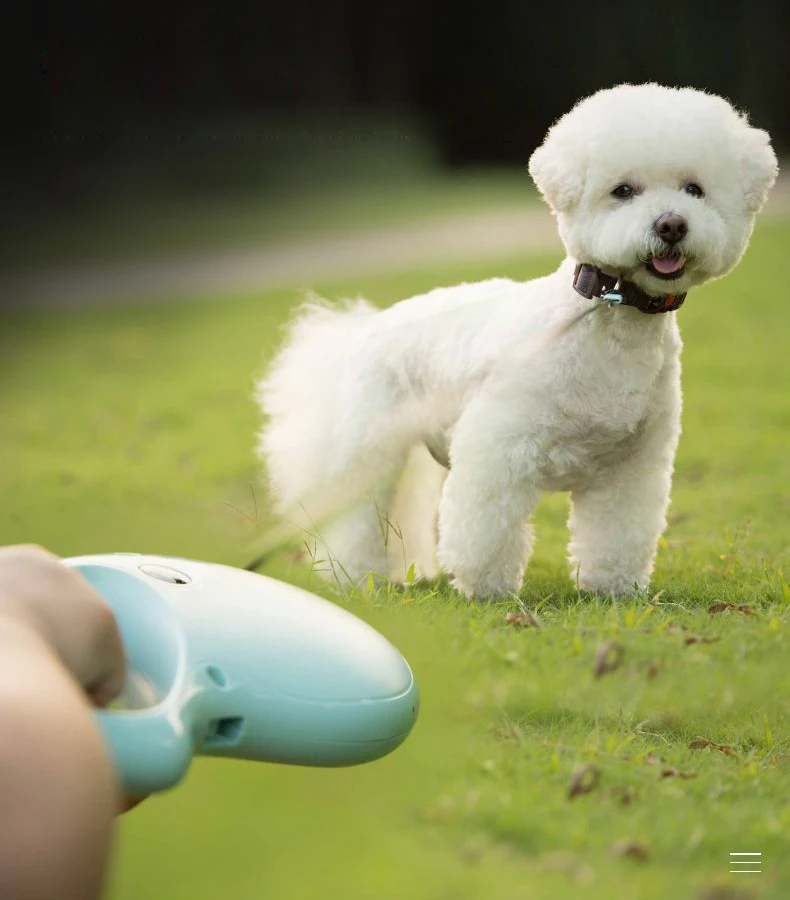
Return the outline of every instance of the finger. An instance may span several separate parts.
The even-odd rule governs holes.
[[[106,705],[118,696],[123,690],[127,674],[127,662],[123,644],[116,620],[109,607],[105,607],[98,613],[91,643],[92,645],[86,661],[89,665],[83,685],[97,704]]]
[[[70,608],[81,611],[79,618],[60,620],[60,648],[67,655],[64,661],[82,686],[98,705],[106,705],[122,691],[126,676],[126,658],[122,640],[114,613],[104,597],[76,570],[68,569],[69,589],[67,596],[61,598],[61,610]]]
[[[123,682],[118,687],[118,679],[112,675],[109,679],[96,683],[85,688],[86,693],[93,706],[103,708],[108,706],[121,694],[123,687]]]

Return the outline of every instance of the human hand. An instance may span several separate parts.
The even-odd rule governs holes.
[[[114,616],[108,604],[77,572],[62,565],[56,556],[37,546],[22,545],[0,548],[0,618],[13,618],[37,634],[48,646],[96,706],[107,706],[122,690],[126,674],[126,663],[123,647]],[[144,798],[122,797],[118,811],[123,813],[138,805]]]
[[[105,706],[123,689],[126,672],[125,655],[114,615],[106,602],[77,572],[62,565],[56,556],[37,546],[23,545],[0,548],[0,616],[12,616],[32,627],[54,651],[62,663],[96,705]]]

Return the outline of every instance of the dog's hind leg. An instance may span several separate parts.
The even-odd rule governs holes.
[[[319,568],[341,586],[355,585],[362,586],[370,576],[377,581],[388,578],[388,545],[392,538],[388,507],[390,496],[388,492],[381,491],[336,518],[319,531],[318,549],[324,558]]]
[[[394,498],[391,515],[393,534],[388,544],[391,579],[399,582],[406,581],[411,572],[417,578],[433,579],[440,573],[436,557],[437,542],[438,511],[442,490],[448,470],[435,461],[424,445],[420,443],[411,452]]]
[[[323,571],[342,585],[364,583],[370,575],[378,579],[389,578],[391,545],[399,541],[398,527],[392,518],[394,500],[399,477],[405,462],[405,452],[393,447],[385,464],[379,455],[376,464],[376,479],[361,499],[355,489],[354,476],[365,478],[365,466],[363,458],[347,469],[337,481],[339,493],[334,512],[325,525],[319,525],[316,531],[316,548],[324,557]],[[343,506],[343,485],[348,485],[348,507]]]

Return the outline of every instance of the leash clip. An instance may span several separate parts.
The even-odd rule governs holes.
[[[619,277],[612,289],[601,295],[601,300],[613,305],[619,305],[623,303],[624,299],[623,295],[620,291],[621,280]]]

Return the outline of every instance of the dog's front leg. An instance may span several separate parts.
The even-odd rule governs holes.
[[[666,526],[666,512],[669,505],[674,459],[679,433],[680,396],[670,381],[668,393],[662,400],[662,406],[648,422],[638,444],[622,460],[614,462],[594,485],[572,493],[571,498],[569,559],[580,589],[608,595],[627,595],[646,588],[651,577],[659,539]]]
[[[532,530],[527,521],[538,502],[539,493],[518,462],[509,443],[513,431],[506,427],[496,428],[491,425],[496,419],[490,407],[481,410],[482,416],[468,415],[460,422],[452,443],[450,472],[444,484],[439,510],[438,561],[443,572],[453,575],[453,586],[471,598],[502,597],[519,590],[532,548]],[[507,424],[503,416],[498,423],[503,426]]]
[[[442,571],[452,574],[454,587],[470,597],[479,598],[503,597],[520,589],[532,546],[532,530],[527,521],[539,498],[538,492],[527,482],[505,485],[489,471],[459,466],[452,469],[445,483],[439,510],[439,536],[437,557]]]

